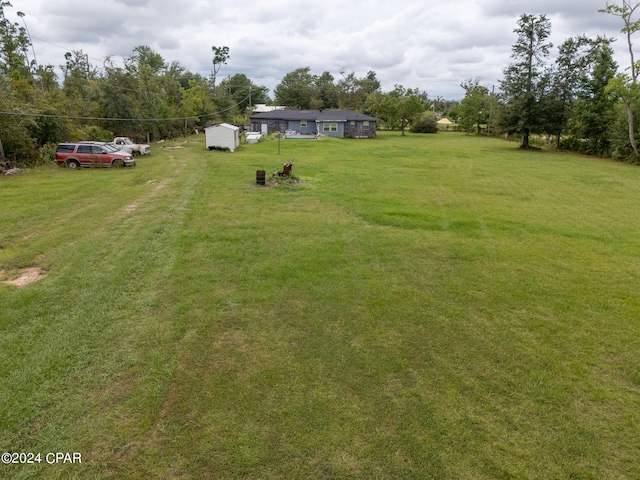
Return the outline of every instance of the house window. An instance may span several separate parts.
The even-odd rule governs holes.
[[[363,131],[365,130],[369,130],[369,121],[363,121]]]
[[[335,122],[325,122],[323,125],[323,131],[326,132],[337,132],[337,123]]]
[[[355,121],[350,121],[350,125],[351,127],[355,127]]]
[[[305,120],[301,120],[300,125],[302,127],[307,127],[307,121]]]

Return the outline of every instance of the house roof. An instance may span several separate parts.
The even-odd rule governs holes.
[[[377,121],[377,118],[351,110],[305,110],[285,109],[283,110],[277,110],[251,115],[250,119],[279,120],[297,120],[343,122],[350,121]]]

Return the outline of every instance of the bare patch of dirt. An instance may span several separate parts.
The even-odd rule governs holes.
[[[167,183],[166,181],[167,180],[163,181],[156,186],[154,188],[152,193],[154,193],[154,194],[161,190],[165,187]]]
[[[266,180],[265,185],[259,185],[256,183],[252,183],[247,185],[248,187],[253,188],[262,187],[260,188],[271,187],[276,187],[279,185],[287,185],[290,187],[294,187],[308,183],[307,181],[302,180],[294,178],[288,178],[279,177]]]
[[[38,267],[30,267],[28,268],[22,269],[17,277],[7,280],[2,281],[2,283],[19,287],[23,287],[29,284],[40,280],[46,276],[44,272]],[[4,272],[0,272],[0,276],[4,276]]]
[[[163,180],[154,187],[149,196],[153,196],[161,190],[167,185],[167,181]],[[129,213],[134,211],[140,206],[140,202],[136,201],[124,207],[123,211]],[[150,180],[146,183],[155,184],[158,180]]]

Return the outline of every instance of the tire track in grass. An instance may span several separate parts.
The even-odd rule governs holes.
[[[115,473],[127,468],[140,451],[148,448],[148,442],[156,438],[156,429],[170,390],[176,367],[176,349],[183,332],[181,328],[163,306],[164,292],[173,290],[171,272],[175,267],[179,253],[175,245],[195,190],[201,176],[195,165],[184,177],[182,169],[173,172],[172,178],[148,182],[155,185],[149,193],[134,202],[137,207],[120,209],[113,217],[114,222],[121,222],[143,232],[143,244],[129,249],[139,258],[131,267],[127,282],[134,294],[125,296],[114,315],[125,336],[120,338],[118,351],[128,360],[121,362],[115,353],[112,362],[119,365],[120,373],[104,388],[95,392],[98,402],[107,410],[116,407],[127,414],[107,417],[103,420],[108,424],[102,431],[130,431],[125,439],[114,433],[111,437],[112,446],[105,448],[97,438],[92,442],[94,455],[110,465],[109,470]],[[133,324],[131,318],[138,319]]]
[[[3,410],[22,413],[7,420],[0,434],[13,448],[43,445],[59,436],[61,432],[93,460],[82,471],[103,472],[101,466],[111,464],[120,454],[126,461],[128,445],[141,443],[162,404],[175,367],[172,343],[179,330],[158,306],[162,292],[172,288],[169,273],[174,267],[177,253],[174,247],[198,178],[198,168],[158,181],[139,199],[137,208],[129,212],[119,206],[105,215],[99,211],[84,224],[74,226],[75,238],[64,244],[57,244],[49,254],[60,265],[42,286],[32,287],[33,293],[52,299],[52,303],[40,302],[19,306],[20,294],[7,299],[6,306],[20,314],[19,326],[0,336],[0,347],[8,356],[1,356],[0,371],[11,372],[8,376],[3,375],[3,385],[16,395],[5,398]],[[65,478],[65,471],[61,470],[49,478]]]

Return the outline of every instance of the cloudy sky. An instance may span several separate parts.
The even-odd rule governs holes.
[[[375,71],[384,91],[392,90],[395,84],[419,88],[433,98],[459,99],[465,95],[459,83],[477,77],[484,86],[497,88],[504,68],[510,63],[511,48],[517,38],[513,32],[520,14],[547,14],[552,24],[552,41],[556,47],[568,37],[584,34],[589,36],[604,35],[616,37],[616,59],[622,68],[628,64],[619,18],[597,12],[606,5],[606,0],[539,0],[535,2],[516,0],[413,0],[396,2],[388,0],[329,0],[310,2],[286,0],[249,2],[210,0],[10,0],[13,6],[5,8],[5,16],[22,24],[17,12],[23,12],[39,64],[54,64],[59,75],[66,51],[81,49],[98,68],[108,54],[117,59],[130,56],[134,47],[145,44],[162,55],[167,62],[177,61],[188,70],[207,76],[212,72],[212,46],[229,46],[230,58],[218,75],[246,74],[255,84],[267,86],[271,93],[285,74],[300,67],[310,67],[313,74],[329,71],[338,81],[341,71],[363,77],[369,71]]]

